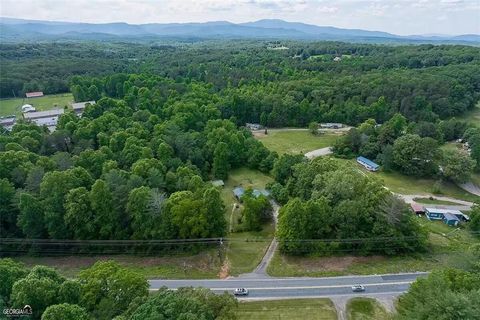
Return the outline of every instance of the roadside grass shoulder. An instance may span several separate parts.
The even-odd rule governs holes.
[[[346,307],[347,319],[350,320],[386,320],[392,318],[390,314],[380,305],[380,303],[373,299],[369,298],[357,297],[359,298],[353,298],[349,300]]]
[[[73,95],[70,93],[63,93],[65,94],[44,95],[46,96],[35,98],[22,98],[0,99],[0,116],[15,115],[21,115],[21,106],[25,104],[30,104],[36,108],[39,111],[47,110],[55,108],[55,107],[62,108],[69,105],[73,100]]]
[[[331,300],[327,299],[290,299],[288,300],[256,301],[254,302],[239,302],[238,308],[236,313],[239,320],[276,320],[280,319],[297,320],[337,320],[337,314],[334,306]]]
[[[271,129],[266,136],[263,133],[255,135],[257,139],[261,141],[270,151],[275,151],[279,154],[289,153],[292,154],[304,154],[310,151],[330,146],[332,146],[341,135],[333,133],[325,133],[314,135],[307,130],[299,131],[290,130],[284,131]]]

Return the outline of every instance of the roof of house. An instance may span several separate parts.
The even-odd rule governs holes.
[[[459,221],[459,218],[453,214],[448,212],[447,212],[443,214],[444,218],[448,220],[454,220]]]
[[[213,180],[212,182],[211,180],[211,184],[214,186],[224,186],[224,181],[222,180]]]
[[[379,165],[368,159],[362,156],[358,156],[360,157],[357,157],[357,161],[363,162],[364,163],[369,166],[373,168],[378,168],[379,166]]]
[[[431,207],[426,207],[425,210],[426,212],[433,213],[437,213],[445,215],[446,214],[451,214],[453,215],[458,214],[463,215],[463,213],[461,211],[452,209],[447,209]]]
[[[89,101],[74,103],[72,103],[72,106],[73,110],[83,109],[85,108],[87,103],[93,105],[97,102],[93,101]]]
[[[237,187],[233,189],[233,192],[235,196],[239,197],[243,196],[244,192],[245,194],[245,189],[242,187]]]
[[[424,207],[421,205],[417,203],[413,202],[412,204],[411,202],[411,207],[414,212],[424,212]]]
[[[39,97],[44,95],[43,92],[39,91],[37,92],[27,92],[26,95],[27,98],[35,97]]]
[[[254,189],[252,193],[254,197],[255,195],[256,199],[258,197],[263,194],[262,193],[260,190]]]
[[[60,115],[64,113],[64,109],[53,109],[51,110],[41,111],[25,113],[23,115],[25,119],[35,119],[44,118],[55,117]]]

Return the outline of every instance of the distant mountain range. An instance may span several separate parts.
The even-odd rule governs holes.
[[[105,23],[101,24],[60,22],[17,19],[0,17],[0,39],[4,41],[19,41],[33,39],[117,39],[123,38],[132,39],[165,37],[170,38],[186,38],[209,39],[223,38],[282,39],[333,40],[381,42],[443,42],[480,44],[480,35],[472,34],[452,36],[444,35],[421,35],[401,36],[385,32],[356,29],[345,29],[327,26],[319,26],[295,22],[291,22],[275,19],[268,19],[251,22],[235,24],[225,21],[221,21],[201,23],[153,23],[136,25],[124,23]]]

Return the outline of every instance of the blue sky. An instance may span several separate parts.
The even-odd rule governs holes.
[[[371,30],[380,30],[402,35],[417,34],[458,34],[473,33],[480,34],[480,0],[0,0],[0,15],[6,17],[32,19],[102,23],[107,22],[149,23],[154,22],[164,23],[171,22],[200,22],[225,20],[233,22],[245,22],[268,18],[273,18],[346,28],[357,28]]]

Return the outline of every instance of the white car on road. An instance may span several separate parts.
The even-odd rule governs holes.
[[[235,296],[247,296],[249,292],[248,291],[246,288],[236,288],[233,293],[234,293]]]

